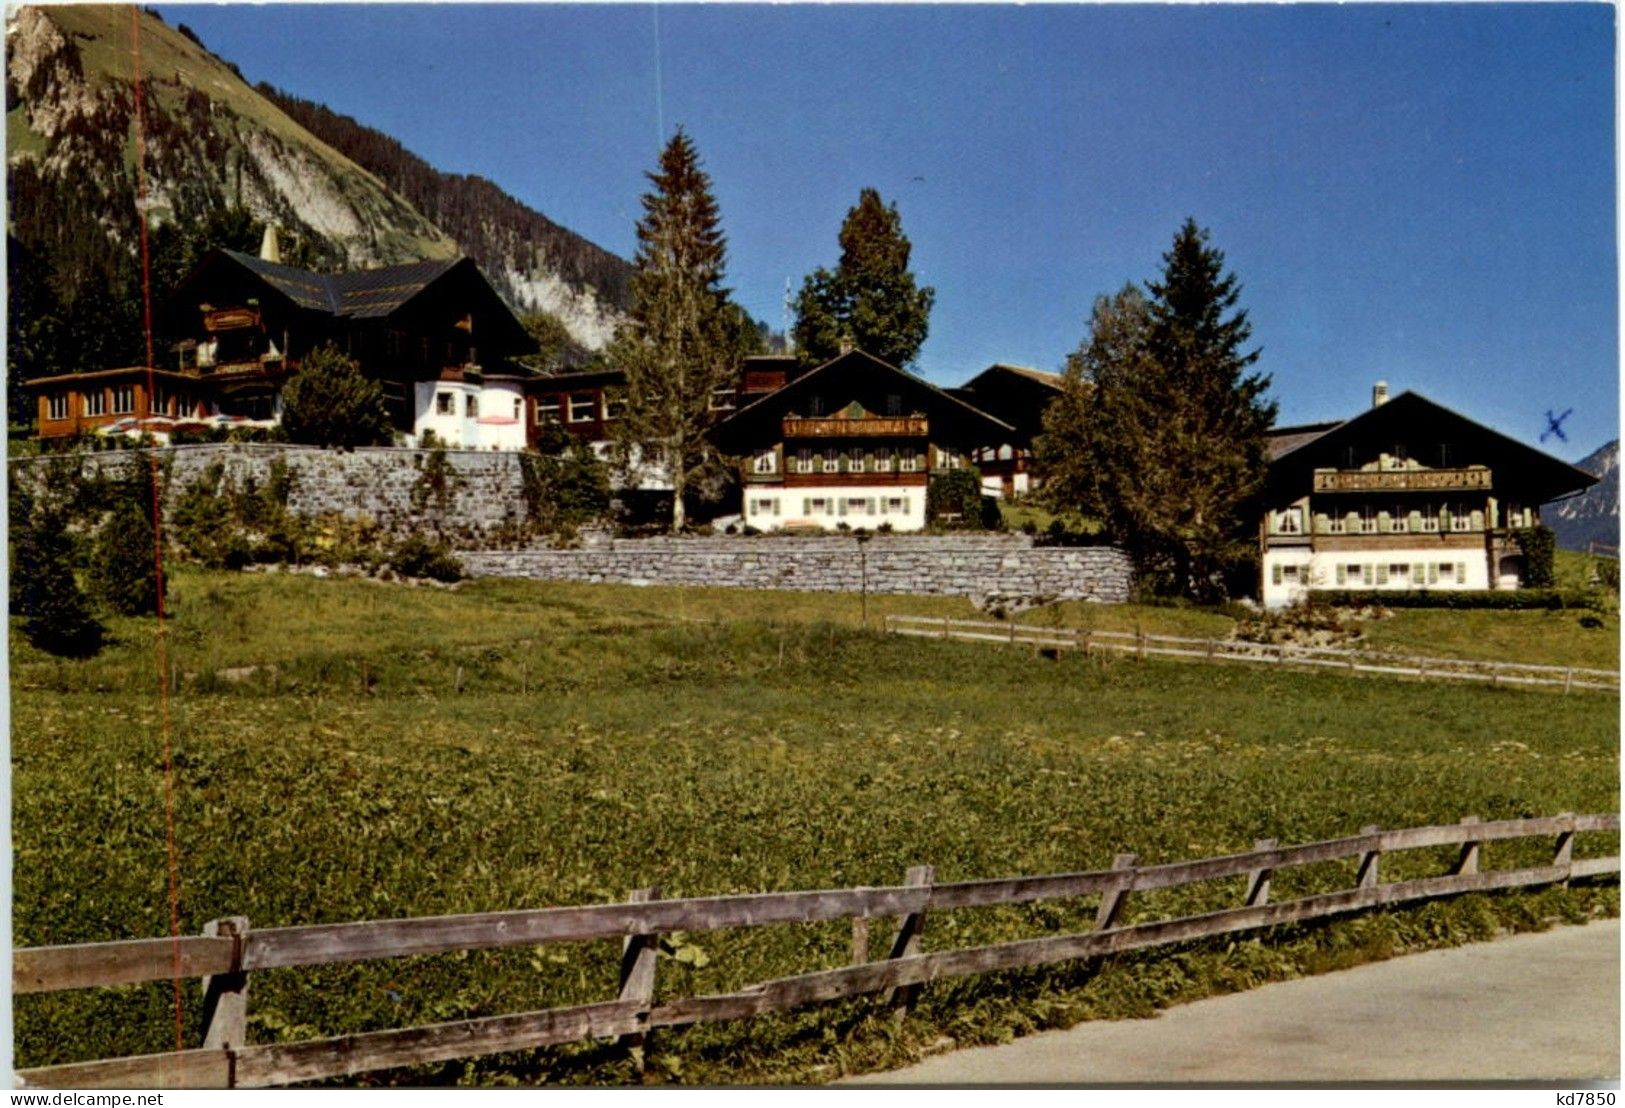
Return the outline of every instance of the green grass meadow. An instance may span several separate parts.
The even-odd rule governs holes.
[[[1124,850],[1151,864],[1242,850],[1264,836],[1289,844],[1382,827],[1618,809],[1618,698],[1117,658],[1038,658],[1026,649],[889,637],[861,626],[858,596],[495,582],[417,589],[357,580],[183,571],[174,576],[166,646],[179,676],[171,702],[182,932],[239,913],[259,927],[600,902],[655,884],[667,897],[899,883],[907,866],[929,862],[943,881],[1103,867]],[[934,984],[901,1026],[869,1000],[650,1036],[645,1078],[611,1045],[565,1047],[377,1075],[358,1083],[810,1082],[909,1061],[944,1037],[976,1043],[1084,1019],[1144,1016],[1169,1003],[1420,948],[1618,912],[1617,883],[1605,881],[1528,893],[1481,896],[1111,959]],[[168,933],[163,765],[153,623],[116,621],[114,647],[86,663],[49,660],[11,636],[14,941],[20,947]],[[268,1042],[612,999],[619,948],[604,942],[255,973],[249,1002],[251,1038]],[[166,984],[16,998],[16,1064],[30,1066],[173,1047],[172,997]],[[673,936],[659,963],[659,996],[729,991],[756,981],[845,964],[851,935],[843,922]],[[1090,927],[1096,904],[1088,899],[932,915],[923,942],[927,951]],[[1128,921],[1234,905],[1242,893],[1239,879],[1130,898]],[[1277,874],[1278,899],[1350,884],[1352,862]],[[1091,619],[1216,627],[1212,612],[1094,607]],[[868,612],[971,616],[966,602],[871,596]],[[1386,856],[1385,879],[1444,871],[1449,850]],[[1485,867],[1533,861],[1551,844],[1488,844]],[[1562,621],[1506,634],[1510,643],[1580,641]],[[1617,836],[1581,836],[1579,856],[1618,852]],[[196,1037],[198,989],[186,992],[186,1021]],[[871,949],[882,955],[890,925],[877,920]]]

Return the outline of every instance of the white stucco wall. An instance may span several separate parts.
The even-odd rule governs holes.
[[[1484,553],[1480,550],[1449,550],[1433,547],[1311,553],[1307,548],[1285,548],[1266,551],[1263,561],[1263,603],[1268,607],[1283,607],[1306,598],[1312,590],[1386,591],[1439,590],[1481,590],[1514,585],[1492,583]],[[1422,565],[1424,580],[1415,580],[1415,566]],[[1390,572],[1393,566],[1409,566],[1405,573]],[[1338,568],[1344,566],[1344,580],[1338,581]],[[1369,580],[1363,572],[1366,566],[1373,568]],[[1276,569],[1281,568],[1281,582],[1276,581]],[[1362,567],[1358,575],[1349,568],[1355,566]],[[1455,568],[1460,566],[1466,573],[1460,575]],[[1443,568],[1446,564],[1452,567],[1448,574]]]
[[[790,525],[819,527],[834,532],[843,522],[851,529],[877,530],[882,524],[889,524],[894,531],[917,531],[925,528],[925,486],[878,486],[846,485],[811,488],[756,485],[747,485],[744,491],[744,524],[762,531],[777,530]],[[888,507],[887,500],[903,500],[902,507]]]
[[[521,450],[527,446],[523,391],[519,381],[487,380],[478,393],[478,417],[474,422],[474,431],[477,441],[465,445],[480,449]]]

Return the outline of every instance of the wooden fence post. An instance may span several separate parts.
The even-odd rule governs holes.
[[[1087,659],[1092,655],[1092,649],[1091,632],[1089,628],[1083,628],[1080,632],[1083,653]]]
[[[646,1021],[654,997],[658,947],[658,933],[641,933],[627,936],[623,943],[623,951],[620,969],[620,999],[636,1001],[640,1006],[638,1017],[640,1023]],[[645,1047],[647,1032],[641,1031],[620,1037],[619,1044],[631,1053],[637,1071],[643,1074],[646,1062]],[[646,903],[660,898],[660,890],[654,886],[633,890],[628,897],[628,903]]]
[[[851,951],[851,965],[858,965],[866,964],[869,959],[869,931],[870,919],[865,916],[854,916],[852,920]]]
[[[947,617],[941,617],[941,631],[940,636],[943,640],[949,638],[949,622]]]
[[[1125,871],[1119,881],[1104,891],[1095,922],[1095,930],[1104,930],[1115,926],[1125,906],[1133,881],[1133,869],[1137,860],[1137,854],[1116,854],[1111,868],[1115,871]]]
[[[1138,629],[1138,660],[1144,662],[1146,658],[1147,636],[1143,628]]]
[[[1375,888],[1379,882],[1379,867],[1380,849],[1373,849],[1363,853],[1357,876],[1357,886],[1362,889]],[[1364,836],[1375,835],[1380,831],[1377,825],[1368,825],[1361,828],[1360,834]]]
[[[1573,678],[1573,667],[1568,667],[1565,674],[1564,687],[1564,694],[1568,695],[1571,690]]]
[[[1454,875],[1467,875],[1479,873],[1480,842],[1470,840],[1462,844],[1460,854],[1457,861],[1450,872]],[[1480,822],[1480,818],[1474,814],[1462,818],[1460,822],[1464,825],[1472,825]]]
[[[1269,900],[1273,872],[1272,868],[1262,867],[1249,872],[1247,876],[1245,906],[1252,907],[1266,905]],[[1253,849],[1258,851],[1275,849],[1278,844],[1276,839],[1260,839],[1255,841]]]
[[[920,911],[906,915],[899,923],[888,959],[898,959],[918,954],[925,921],[924,907]],[[891,1006],[893,1019],[901,1023],[915,1005],[920,989],[919,984],[892,988],[885,1002]],[[909,887],[928,887],[934,879],[934,866],[922,865],[908,868],[903,885]]]
[[[1558,818],[1567,822],[1567,828],[1557,835],[1552,865],[1564,867],[1565,875],[1560,883],[1567,887],[1569,880],[1567,871],[1571,864],[1574,834],[1572,812],[1559,813]]]
[[[228,937],[233,939],[232,969],[224,973],[204,976],[202,980],[203,994],[202,1022],[204,1030],[203,1045],[205,1049],[232,1050],[246,1046],[246,1018],[248,975],[241,969],[244,944],[249,928],[247,917],[234,916],[212,920],[204,925],[203,935],[213,937]]]

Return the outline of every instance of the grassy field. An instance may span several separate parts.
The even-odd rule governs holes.
[[[230,913],[264,926],[605,901],[652,883],[669,896],[896,883],[908,865],[931,862],[944,880],[1105,866],[1121,850],[1155,863],[1244,849],[1261,836],[1297,843],[1382,826],[1618,808],[1618,699],[1072,656],[1053,662],[979,645],[893,639],[858,626],[858,597],[484,582],[444,591],[349,580],[182,572],[174,580],[169,646],[181,678],[172,706],[183,932]],[[901,1029],[865,1001],[652,1037],[649,1081],[806,1081],[907,1061],[943,1035],[971,1043],[1085,1018],[1144,1015],[1167,1003],[1416,948],[1618,910],[1617,886],[1607,884],[1475,898],[1150,954],[934,985]],[[166,934],[163,784],[151,623],[124,621],[111,651],[86,663],[57,663],[12,640],[14,926],[18,946]],[[607,999],[614,993],[616,950],[602,943],[255,974],[249,1012],[256,1042]],[[17,1065],[166,1049],[173,1033],[167,985],[17,999]],[[661,995],[716,991],[845,962],[849,931],[837,923],[674,937],[660,968]],[[379,1076],[379,1082],[602,1083],[635,1079],[614,1049],[583,1045]],[[1079,902],[937,914],[927,925],[927,951],[1090,925],[1095,905]],[[1228,882],[1131,899],[1129,919],[1233,904],[1240,890]],[[1321,866],[1277,877],[1281,898],[1349,882],[1347,867]],[[970,614],[964,602],[871,597],[871,613]],[[1218,619],[1190,609],[1095,609],[1098,619]],[[1383,862],[1385,878],[1443,866],[1446,859],[1423,852]],[[1490,845],[1487,867],[1524,860],[1517,846]],[[1603,837],[1582,840],[1582,855],[1618,850]]]

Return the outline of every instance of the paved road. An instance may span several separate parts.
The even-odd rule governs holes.
[[[1609,920],[1396,959],[1177,1006],[1150,1020],[1090,1021],[1068,1030],[1033,1035],[1005,1045],[955,1051],[901,1070],[854,1079],[852,1084],[988,1084],[1237,1083],[1600,1079],[1620,1075],[1620,921]]]

